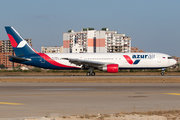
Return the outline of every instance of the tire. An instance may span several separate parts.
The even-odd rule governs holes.
[[[93,72],[92,71],[91,76],[95,76],[95,72]]]
[[[164,72],[161,72],[161,76],[164,76]]]
[[[87,71],[86,76],[90,76],[90,72],[88,72]]]

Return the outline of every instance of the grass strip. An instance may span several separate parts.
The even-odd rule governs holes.
[[[88,78],[79,78],[75,77],[77,78],[69,77],[71,78],[2,78],[1,77],[0,82],[54,82],[71,83],[180,83],[180,78],[176,78],[172,77],[172,78],[155,77],[156,78],[152,77],[144,78],[138,77],[140,78],[135,77],[121,78],[92,78],[94,77]]]

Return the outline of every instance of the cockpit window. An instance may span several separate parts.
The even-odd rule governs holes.
[[[168,57],[168,59],[174,59],[172,57]]]

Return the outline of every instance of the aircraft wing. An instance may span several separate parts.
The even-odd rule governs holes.
[[[80,66],[81,65],[85,65],[87,67],[92,67],[99,68],[97,67],[103,66],[109,63],[99,62],[95,61],[83,60],[79,59],[67,58],[63,58],[61,59],[69,60],[69,62]]]

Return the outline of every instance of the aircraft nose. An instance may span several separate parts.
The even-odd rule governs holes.
[[[174,66],[177,62],[177,61],[173,59],[172,63]]]

